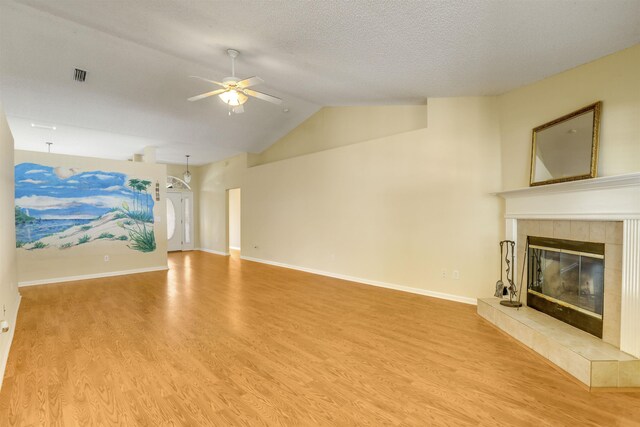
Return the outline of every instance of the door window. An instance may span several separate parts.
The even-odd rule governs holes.
[[[175,207],[172,200],[169,198],[167,198],[167,236],[168,240],[171,240],[175,233],[176,229],[176,216]]]

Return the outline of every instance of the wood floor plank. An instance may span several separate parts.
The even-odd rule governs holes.
[[[640,426],[640,393],[592,393],[480,318],[472,306],[358,284],[252,262],[195,251],[169,255],[170,271],[21,288],[23,298],[0,398],[0,426],[54,425],[67,426],[110,425],[137,426],[182,425],[223,426],[289,425],[294,426],[388,425],[409,426],[515,425],[520,426]]]

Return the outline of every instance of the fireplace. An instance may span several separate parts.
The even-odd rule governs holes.
[[[517,278],[523,277],[522,302],[531,305],[543,283],[538,284],[534,271],[527,278],[529,255],[527,246],[528,236],[604,244],[604,259],[591,255],[603,255],[602,249],[564,248],[563,258],[567,257],[566,265],[562,266],[554,247],[548,242],[532,242],[550,254],[538,254],[557,258],[557,276],[580,277],[583,269],[591,274],[593,283],[580,280],[573,287],[574,293],[571,300],[554,297],[565,310],[565,303],[587,311],[590,318],[602,318],[602,339],[529,307],[516,310],[500,305],[497,298],[478,299],[478,314],[593,389],[640,387],[640,223],[640,172],[626,175],[612,176],[504,191],[497,194],[505,199],[505,239],[516,241]],[[595,293],[600,287],[597,277],[600,261],[604,272],[602,303]],[[571,250],[578,252],[579,258],[570,260],[568,256]],[[532,292],[528,292],[529,283],[533,283]]]
[[[527,305],[571,325],[601,338],[603,334],[604,284],[605,269],[604,262],[605,244],[552,238],[529,236],[527,256]]]

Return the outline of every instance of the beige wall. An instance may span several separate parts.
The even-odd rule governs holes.
[[[252,166],[312,153],[419,129],[427,127],[427,113],[428,109],[426,105],[399,105],[395,106],[324,107],[274,144],[261,153],[249,155],[249,165]]]
[[[488,195],[496,190],[528,187],[532,128],[595,101],[603,100],[599,176],[640,171],[640,50],[640,45],[494,98],[430,99],[424,115],[413,108],[412,119],[400,125],[380,117],[393,117],[399,107],[366,107],[324,108],[263,153],[251,156],[248,170],[243,156],[198,168],[202,173],[201,237],[202,247],[224,252],[226,227],[224,190],[243,187],[242,238],[243,255],[256,258],[370,280],[471,297],[490,295],[497,276],[497,243],[503,234],[501,199]],[[460,271],[460,280],[450,279],[453,269]],[[448,278],[441,278],[444,269]]]
[[[15,244],[14,186],[14,170],[13,165],[14,141],[5,117],[4,110],[0,104],[0,320],[6,320],[10,322],[10,333],[0,333],[0,389],[2,383],[15,323],[14,321],[18,309],[19,297],[17,285],[16,255]],[[6,308],[6,315],[3,313]]]
[[[161,201],[155,202],[153,211],[156,222],[154,228],[157,247],[153,253],[143,253],[122,246],[122,242],[113,242],[106,240],[94,242],[90,245],[76,246],[63,250],[53,247],[31,251],[22,249],[17,251],[18,279],[20,283],[36,282],[60,279],[70,277],[167,267],[166,230],[166,185],[160,185]],[[60,166],[70,168],[79,168],[84,171],[100,170],[118,172],[152,181],[155,190],[155,182],[166,183],[166,165],[120,161],[34,152],[15,150],[15,164],[30,162],[50,166]],[[104,255],[109,255],[109,262],[104,261]]]
[[[242,179],[242,251],[245,256],[374,281],[472,298],[490,294],[494,285],[498,260],[496,242],[500,240],[502,207],[499,199],[488,194],[500,186],[500,152],[497,107],[495,98],[451,98],[429,100],[429,127],[249,168]],[[452,270],[459,270],[460,279],[452,279]]]
[[[600,149],[598,176],[607,176],[640,171],[640,44],[633,47],[505,94],[499,97],[502,153],[502,186],[504,190],[527,187],[529,183],[531,144],[531,133],[533,128],[599,100],[603,101],[601,120]]]
[[[190,165],[189,170],[192,175],[192,179],[189,185],[191,188],[193,195],[193,216],[194,238],[194,248],[200,248],[200,222],[199,209],[200,211],[199,196],[200,191],[199,182],[199,168]],[[184,171],[186,171],[186,165],[167,164],[167,176],[173,176],[183,180]]]

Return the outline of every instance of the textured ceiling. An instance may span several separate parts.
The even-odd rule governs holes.
[[[0,2],[2,31],[0,69],[2,100],[15,133],[23,136],[15,119],[46,121],[94,131],[110,132],[141,138],[131,148],[150,142],[159,146],[159,159],[176,162],[189,150],[197,164],[218,159],[243,151],[261,151],[324,105],[347,105],[419,103],[430,97],[498,94],[590,61],[640,42],[640,1],[602,0],[563,1],[551,0],[523,1],[320,1],[181,1],[159,0],[112,1],[68,0],[5,0]],[[256,100],[250,101],[244,115],[227,117],[223,106],[215,99],[188,104],[186,97],[208,90],[207,84],[185,78],[192,73],[218,79],[229,74],[228,46],[243,52],[236,66],[240,76],[259,75],[267,82],[261,89],[284,98],[290,112]],[[89,70],[85,87],[69,81],[69,74],[76,65]],[[25,138],[37,145],[37,137]],[[69,144],[79,148],[77,141]]]

